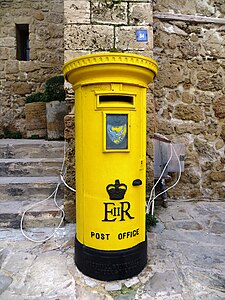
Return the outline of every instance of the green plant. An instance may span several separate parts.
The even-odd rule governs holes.
[[[18,131],[13,132],[9,131],[9,130],[8,128],[4,128],[3,131],[3,137],[7,139],[7,138],[10,139],[21,139],[22,137],[22,133]]]
[[[157,222],[158,224],[158,221],[155,215],[147,214],[146,215],[146,227],[147,231],[150,231],[151,226],[154,226],[152,227],[156,226]]]
[[[50,78],[50,79],[47,80],[44,86],[45,88],[45,92],[46,102],[49,102],[55,100],[61,101],[65,101],[66,95],[64,88],[64,77],[61,75]]]
[[[66,93],[64,89],[64,78],[61,74],[60,76],[55,76],[47,80],[44,86],[45,90],[44,93],[40,92],[35,93],[30,95],[26,97],[26,103],[41,102],[49,102],[55,100],[61,101],[65,101],[66,95]]]
[[[42,102],[45,102],[46,101],[46,97],[44,93],[38,92],[33,94],[32,94],[26,97],[26,103]]]

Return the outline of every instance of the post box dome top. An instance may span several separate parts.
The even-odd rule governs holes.
[[[158,66],[156,62],[151,58],[135,54],[114,52],[110,52],[108,53],[96,53],[78,57],[71,60],[66,63],[63,67],[63,72],[67,81],[68,81],[74,85],[94,83],[97,82],[105,82],[109,81],[120,82],[125,81],[126,82],[130,81],[132,77],[139,77],[140,80],[139,85],[146,85],[153,80],[158,71]],[[140,83],[142,80],[142,84]]]

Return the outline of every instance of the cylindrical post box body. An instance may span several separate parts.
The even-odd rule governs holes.
[[[76,172],[76,207],[77,221],[75,245],[75,262],[77,266],[84,274],[97,279],[109,281],[128,278],[136,275],[145,267],[147,260],[147,251],[145,221],[146,186],[146,92],[148,83],[152,81],[157,72],[157,64],[152,59],[133,54],[111,53],[100,53],[83,56],[72,60],[65,64],[63,70],[66,78],[73,86],[75,93],[75,138]]]

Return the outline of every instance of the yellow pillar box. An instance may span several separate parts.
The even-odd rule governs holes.
[[[146,184],[146,92],[148,83],[152,82],[157,72],[157,63],[152,59],[134,54],[116,53],[98,53],[79,57],[67,62],[63,69],[66,80],[72,84],[75,92],[75,132],[76,166],[76,202],[77,226],[75,244],[75,262],[78,268],[86,275],[101,280],[116,280],[128,278],[136,275],[145,267],[147,260],[147,248],[145,222]]]

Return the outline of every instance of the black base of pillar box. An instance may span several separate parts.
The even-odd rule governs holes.
[[[145,241],[131,248],[123,250],[111,251],[99,250],[88,247],[82,244],[75,238],[75,263],[79,270],[84,274],[90,277],[100,280],[106,281],[119,280],[129,278],[138,275],[147,264],[147,242]]]

